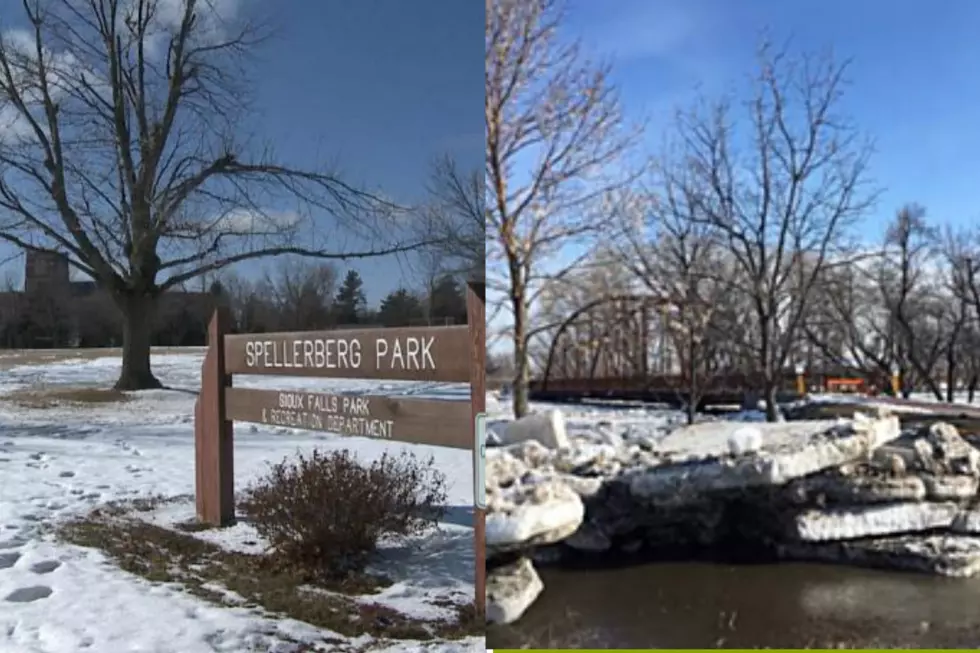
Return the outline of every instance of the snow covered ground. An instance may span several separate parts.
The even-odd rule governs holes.
[[[194,491],[193,410],[203,352],[154,356],[154,371],[170,390],[133,393],[131,401],[31,407],[3,400],[2,396],[17,391],[86,386],[109,387],[119,372],[120,359],[89,357],[0,368],[0,653],[44,653],[149,651],[171,653],[322,650],[297,647],[296,642],[341,641],[334,650],[449,651],[484,650],[483,637],[437,642],[373,642],[369,638],[347,639],[296,621],[266,617],[248,609],[213,605],[168,585],[151,583],[119,570],[98,551],[62,544],[44,532],[44,527],[83,513],[104,502],[145,497],[188,495]],[[450,511],[439,529],[417,542],[385,549],[379,566],[395,583],[369,599],[419,618],[438,617],[448,604],[473,601],[472,460],[469,452],[238,423],[235,433],[236,488],[241,490],[272,464],[300,450],[350,448],[364,461],[405,447],[422,457],[433,456],[449,480]],[[235,377],[239,386],[467,398],[467,388],[413,383]],[[193,516],[189,504],[179,504],[153,518],[170,522]],[[240,526],[216,535],[230,544],[248,539]]]

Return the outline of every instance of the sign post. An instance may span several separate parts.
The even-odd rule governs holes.
[[[207,523],[223,525],[234,521],[234,483],[233,428],[226,415],[225,389],[231,387],[231,379],[225,368],[225,353],[222,344],[229,329],[230,317],[224,307],[219,307],[212,317],[208,331],[208,348],[202,367],[202,380],[201,391],[195,406],[195,457],[196,510],[200,520]]]
[[[473,457],[473,471],[475,483],[485,487],[483,479],[485,471],[484,450],[476,445],[481,434],[478,424],[486,409],[486,336],[485,313],[485,282],[473,281],[468,284],[467,301],[467,319],[470,335],[471,359],[470,368],[471,442],[474,446]],[[486,569],[485,507],[474,501],[473,525],[474,529],[476,610],[478,618],[485,618]]]

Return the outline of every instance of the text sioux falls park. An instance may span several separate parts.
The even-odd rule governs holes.
[[[278,408],[268,409],[263,408],[262,414],[263,422],[288,427],[330,431],[348,435],[382,438],[390,438],[394,420],[372,418],[370,407],[370,398],[366,397],[290,392],[280,392],[278,396]]]

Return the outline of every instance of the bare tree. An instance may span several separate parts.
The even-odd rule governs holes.
[[[640,332],[641,306],[631,288],[633,280],[630,270],[624,265],[616,252],[603,248],[591,251],[590,263],[581,265],[560,278],[550,280],[541,287],[530,321],[534,326],[528,330],[527,351],[530,365],[535,365],[542,374],[567,376],[571,373],[577,376],[622,376],[641,368],[640,354],[632,336]]]
[[[230,271],[225,271],[220,277],[219,281],[231,312],[236,330],[247,333],[258,333],[271,331],[276,329],[273,310],[268,301],[268,297],[260,297],[259,283],[235,274]]]
[[[969,359],[977,357],[965,351],[964,345],[970,338],[970,332],[975,324],[975,318],[969,302],[969,265],[970,253],[964,237],[947,228],[942,238],[940,255],[943,269],[938,301],[943,309],[943,320],[942,330],[944,334],[943,353],[945,365],[945,400],[952,403],[962,380],[970,387],[972,371]],[[976,381],[972,380],[972,387],[976,388]]]
[[[955,245],[955,252],[959,275],[956,289],[957,297],[970,311],[966,329],[961,342],[961,359],[967,366],[967,378],[968,400],[972,403],[977,386],[980,382],[980,230],[973,231],[951,235],[948,240]]]
[[[804,334],[822,368],[857,368],[872,374],[876,378],[890,378],[898,362],[901,344],[890,313],[884,303],[874,269],[880,264],[880,252],[872,252],[865,261],[850,261],[845,265],[829,267],[824,270],[803,322]],[[812,369],[814,361],[808,361]]]
[[[486,240],[485,178],[482,170],[462,171],[451,158],[445,157],[433,163],[428,188],[430,201],[424,208],[424,218],[420,225],[425,232],[422,237],[433,242],[426,248],[428,256],[423,264],[424,272],[431,272],[433,259],[439,262],[440,272],[446,274],[462,274],[474,278],[485,279]]]
[[[623,130],[620,107],[606,67],[593,65],[582,57],[578,43],[563,43],[558,34],[564,10],[559,0],[488,0],[486,7],[486,57],[485,76],[487,227],[490,231],[487,244],[488,284],[506,298],[505,304],[512,316],[515,370],[513,401],[514,415],[521,416],[528,411],[530,312],[544,280],[562,276],[588,254],[552,266],[559,253],[595,233],[615,208],[607,201],[632,178],[622,173],[621,161],[636,135]]]
[[[706,393],[717,351],[712,345],[727,336],[718,327],[722,309],[735,288],[735,274],[730,259],[726,259],[716,226],[698,216],[700,198],[695,185],[674,175],[684,175],[690,172],[681,167],[663,166],[654,180],[655,186],[642,214],[627,226],[623,260],[649,294],[666,302],[670,308],[666,328],[678,354],[682,387],[687,405],[687,422],[694,423],[697,407]]]
[[[257,289],[261,298],[265,298],[276,318],[275,322],[277,330],[307,330],[327,327],[333,318],[331,311],[337,286],[338,276],[335,267],[327,263],[300,260],[286,258],[272,271],[267,273]]]
[[[253,147],[241,127],[248,124],[248,85],[246,57],[263,36],[253,23],[227,11],[238,4],[197,0],[23,0],[27,29],[0,34],[0,113],[6,126],[0,144],[0,238],[28,250],[60,252],[110,294],[123,316],[123,365],[117,388],[134,389],[160,386],[150,367],[151,319],[160,293],[200,276],[249,259],[286,254],[325,258],[352,258],[404,252],[418,245],[386,220],[397,207],[326,172],[293,168],[278,161],[269,150]]]
[[[968,402],[973,403],[977,390],[980,385],[980,329],[970,304],[964,301],[970,314],[962,334],[957,344],[956,355],[960,372],[960,377],[965,387]]]
[[[830,260],[843,260],[846,230],[871,204],[875,196],[866,189],[870,149],[858,132],[839,112],[847,64],[837,64],[833,59],[805,55],[795,60],[765,44],[760,51],[760,63],[745,121],[740,123],[728,100],[702,106],[681,115],[678,126],[685,148],[686,183],[691,185],[690,196],[699,198],[696,217],[717,229],[736,266],[739,289],[752,303],[750,318],[757,333],[753,346],[756,365],[763,378],[767,420],[778,419],[777,390],[784,367],[791,363],[806,309],[821,274]]]
[[[938,231],[925,221],[925,208],[914,204],[901,207],[886,232],[881,264],[878,271],[880,292],[897,333],[899,348],[896,358],[902,379],[903,391],[906,395],[918,384],[924,384],[939,401],[943,397],[934,372],[943,355],[944,345],[943,320],[946,300],[937,296],[939,282]]]

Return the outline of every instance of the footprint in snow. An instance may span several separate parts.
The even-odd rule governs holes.
[[[16,589],[3,599],[8,602],[19,603],[27,603],[36,601],[50,596],[53,592],[51,587],[40,585],[34,586],[24,587]]]
[[[62,563],[56,560],[45,560],[31,565],[30,570],[33,574],[42,575],[51,573],[60,567]]]
[[[8,569],[14,566],[20,558],[21,554],[17,552],[11,552],[7,553],[0,553],[0,570]]]

